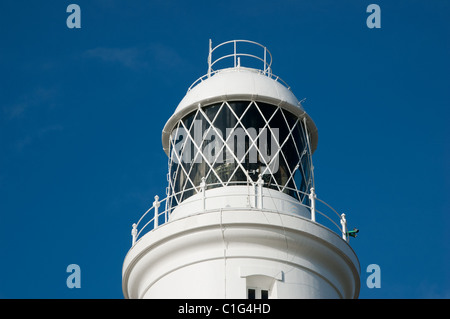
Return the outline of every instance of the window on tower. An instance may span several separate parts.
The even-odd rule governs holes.
[[[269,290],[258,288],[248,288],[247,291],[247,299],[269,299]]]
[[[247,298],[248,299],[256,299],[256,288],[248,288],[247,293],[248,291]]]

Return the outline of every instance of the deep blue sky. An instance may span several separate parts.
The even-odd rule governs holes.
[[[307,98],[304,105],[319,129],[319,143],[314,158],[317,195],[347,215],[350,228],[358,227],[361,234],[350,242],[359,257],[361,266],[361,298],[450,298],[450,217],[449,122],[450,90],[450,1],[441,0],[425,1],[324,1],[145,1],[105,0],[41,1],[1,0],[0,8],[0,298],[121,298],[121,266],[131,242],[130,227],[152,203],[154,195],[165,196],[167,160],[161,144],[161,130],[192,82],[205,73],[209,37],[214,44],[233,39],[250,39],[266,45],[273,54],[273,72],[285,80],[299,99]],[[366,266],[377,263],[381,268],[381,289],[369,289],[366,285]],[[68,29],[66,8],[71,2],[81,6],[81,29]],[[372,2],[381,6],[381,29],[368,29],[366,8]],[[81,267],[81,289],[68,289],[66,267],[73,262]]]

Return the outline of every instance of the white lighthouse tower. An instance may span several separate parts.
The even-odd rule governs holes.
[[[156,197],[153,206],[132,226],[132,246],[124,260],[122,285],[125,298],[357,298],[360,287],[360,270],[358,258],[348,243],[349,233],[344,213],[338,213],[330,206],[317,198],[315,191],[312,157],[318,141],[317,128],[287,84],[271,72],[272,57],[267,48],[255,42],[243,40],[232,40],[212,47],[210,40],[207,74],[193,83],[164,127],[162,135],[163,148],[168,156],[168,185],[165,198]]]

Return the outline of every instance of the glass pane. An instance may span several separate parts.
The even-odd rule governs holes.
[[[230,185],[238,183],[247,184],[247,174],[253,182],[257,181],[259,174],[263,174],[264,186],[279,190],[285,186],[294,189],[290,190],[284,189],[286,193],[300,200],[295,189],[307,191],[310,180],[310,168],[309,155],[302,153],[307,150],[303,125],[296,116],[273,105],[259,102],[243,101],[233,101],[214,104],[203,108],[204,115],[197,110],[190,113],[183,118],[178,126],[174,130],[172,134],[170,169],[171,186],[169,190],[173,193],[200,186],[202,177],[206,177],[207,188],[224,186],[230,181]],[[196,191],[192,190],[183,194],[183,200],[193,195]],[[276,156],[279,146],[285,142],[280,153]],[[187,177],[181,168],[187,172],[192,183],[187,181]],[[214,123],[210,129],[210,121]],[[179,155],[180,163],[175,155]],[[270,170],[266,169],[269,164]]]
[[[254,128],[257,132],[259,128],[263,128],[265,126],[265,122],[262,117],[255,104],[253,102],[248,108],[244,115],[242,116],[241,123],[247,128]],[[274,111],[273,109],[272,112]]]
[[[219,187],[221,186],[220,182],[217,177],[215,173],[211,170],[210,170],[207,175],[205,181],[207,185],[206,184],[206,189],[209,189]]]
[[[256,290],[254,289],[250,289],[249,287],[248,292],[248,299],[256,299]]]
[[[293,136],[289,136],[286,142],[282,141],[284,142],[282,149],[283,154],[287,161],[287,164],[292,173],[299,162],[299,157],[296,148],[294,144]]]
[[[239,119],[243,116],[242,115],[244,112],[248,107],[251,102],[247,101],[242,102],[240,101],[231,101],[233,102],[228,102],[229,107],[230,107]],[[231,113],[232,115],[232,112]]]
[[[269,122],[269,126],[273,129],[273,128],[277,128],[279,129],[280,139],[281,143],[287,136],[289,132],[289,130],[283,116],[281,112],[277,112],[272,118]]]
[[[230,185],[237,184],[245,185],[242,183],[234,183],[232,182],[246,181],[247,179],[245,174],[240,166],[236,165],[235,171],[232,177],[231,174],[232,173],[231,171],[229,179],[226,180],[230,182]]]
[[[214,118],[219,110],[221,109],[222,105],[222,103],[218,103],[220,104],[216,104],[203,108],[204,113],[205,113],[210,121],[213,122]]]
[[[259,109],[263,115],[265,119],[265,121],[269,121],[270,117],[276,112],[278,112],[278,107],[268,104],[260,102],[256,102],[257,105]]]
[[[191,126],[195,115],[196,115],[197,111],[198,110],[196,110],[186,115],[182,120],[182,121],[187,131],[188,130],[189,130]]]
[[[281,113],[283,113],[288,124],[290,129],[292,128],[297,120],[297,117],[293,116],[287,111],[280,109]]]

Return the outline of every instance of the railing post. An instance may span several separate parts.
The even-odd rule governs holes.
[[[200,187],[202,195],[202,208],[204,212],[206,206],[205,204],[207,203],[205,203],[206,199],[205,194],[205,188],[206,186],[205,177],[202,177],[200,185]]]
[[[159,208],[160,207],[159,196],[157,195],[154,197],[155,199],[154,203],[153,201],[154,213],[154,228],[157,228],[158,226]]]
[[[257,208],[262,209],[263,207],[263,187],[264,181],[262,180],[262,176],[263,175],[259,174],[257,182],[257,195],[258,193],[257,202]]]
[[[267,65],[266,58],[266,47],[264,47],[264,75],[267,75],[267,68],[266,63]]]
[[[132,228],[131,234],[132,236],[132,245],[133,247],[136,241],[137,231],[137,224],[135,223],[133,223]]]
[[[212,55],[212,41],[213,40],[209,39],[209,47],[208,64],[208,79],[211,75],[211,71]]]
[[[234,67],[236,67],[236,52],[237,54],[236,49],[236,40],[234,40]]]
[[[311,188],[310,191],[309,197],[311,204],[311,220],[315,222],[316,221],[315,214],[315,202],[316,196],[314,188]]]
[[[348,241],[347,234],[347,225],[346,220],[344,212],[342,215],[341,213],[341,219],[340,223],[341,221],[342,231],[342,238],[346,241]]]

